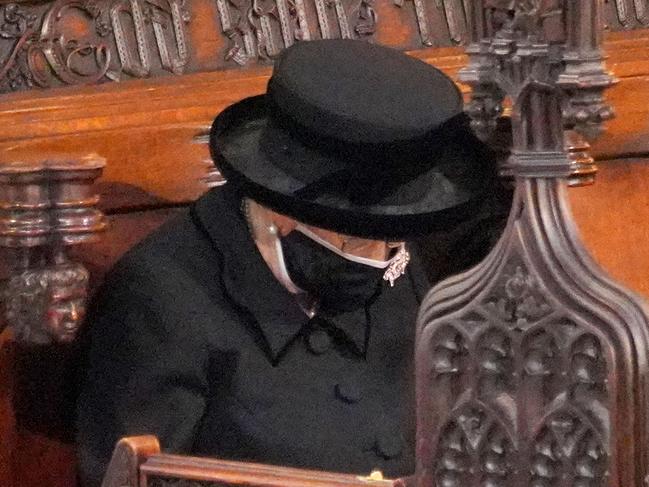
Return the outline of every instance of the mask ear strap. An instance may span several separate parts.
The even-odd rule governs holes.
[[[276,257],[275,264],[271,266],[271,270],[276,278],[289,292],[295,296],[300,306],[309,318],[313,318],[317,311],[317,302],[306,292],[297,286],[292,280],[287,269],[281,241],[278,229],[274,223],[268,227],[268,231],[274,240],[274,248]]]
[[[245,199],[243,202],[244,206],[244,213],[257,247],[264,260],[277,280],[292,294],[298,294],[305,292],[294,284],[288,273],[286,266],[278,228],[266,215],[259,206],[252,200]]]
[[[305,292],[297,286],[291,279],[286,266],[281,240],[279,237],[277,228],[273,223],[268,227],[268,231],[272,236],[274,240],[274,248],[276,256],[276,265],[271,269],[276,277],[286,289],[293,294],[299,294]]]

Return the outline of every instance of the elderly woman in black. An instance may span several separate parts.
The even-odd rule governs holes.
[[[413,365],[414,325],[419,302],[430,285],[410,241],[435,232],[446,232],[473,218],[496,185],[494,156],[472,135],[462,111],[462,97],[453,82],[440,71],[394,50],[358,41],[329,40],[299,43],[279,56],[266,95],[245,99],[220,113],[213,125],[209,141],[214,161],[229,183],[204,195],[187,212],[167,224],[128,253],[113,270],[94,303],[88,319],[92,337],[87,377],[79,401],[78,435],[82,475],[87,485],[98,485],[117,440],[124,435],[156,434],[167,451],[362,474],[377,468],[393,478],[414,472],[414,388]]]

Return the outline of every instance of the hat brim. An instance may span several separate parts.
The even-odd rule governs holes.
[[[367,174],[369,183],[363,188],[354,187],[346,188],[347,180],[338,180],[336,191],[322,191],[308,197],[304,197],[304,189],[348,166],[348,162],[310,147],[271,122],[265,94],[243,100],[222,111],[214,121],[210,135],[210,148],[213,160],[228,182],[238,187],[243,194],[274,210],[307,224],[358,237],[399,240],[427,235],[435,231],[447,230],[470,218],[491,188],[495,186],[495,164],[492,154],[470,133],[455,137],[431,156],[431,163],[420,165],[423,169],[412,174],[398,175],[396,183]],[[365,195],[359,198],[358,190]]]

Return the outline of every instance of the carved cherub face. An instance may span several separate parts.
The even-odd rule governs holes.
[[[70,342],[74,339],[85,316],[86,309],[85,302],[87,291],[85,283],[76,279],[72,279],[67,282],[55,282],[50,284],[49,290],[49,301],[45,317],[45,325],[49,332],[53,334],[57,340],[65,343]]]
[[[74,339],[85,316],[85,300],[87,293],[88,273],[83,266],[76,264],[65,264],[39,269],[26,271],[10,279],[4,288],[5,316],[7,324],[12,327],[17,341],[39,344],[45,344],[54,341],[68,343]]]

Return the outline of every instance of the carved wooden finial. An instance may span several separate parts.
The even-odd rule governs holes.
[[[506,486],[511,487],[589,486],[641,487],[647,474],[649,425],[645,412],[649,404],[649,320],[644,302],[606,276],[581,244],[568,207],[565,188],[579,174],[592,179],[592,164],[584,140],[573,137],[576,132],[593,138],[612,114],[601,95],[615,80],[604,70],[600,45],[600,2],[596,0],[483,0],[472,2],[473,43],[468,48],[470,63],[459,76],[474,89],[468,109],[478,133],[492,129],[506,101],[512,106],[513,149],[506,167],[516,182],[513,208],[504,235],[489,256],[474,269],[439,284],[426,297],[419,316],[417,347],[417,486],[424,487]]]
[[[44,344],[52,341],[69,342],[73,340],[85,313],[89,274],[82,264],[68,260],[65,247],[94,241],[105,226],[104,216],[96,207],[98,199],[91,186],[101,173],[106,161],[95,154],[82,157],[59,156],[34,163],[22,161],[3,163],[0,167],[0,245],[10,259],[10,276],[1,284],[3,321],[11,327],[17,340],[25,343]]]

